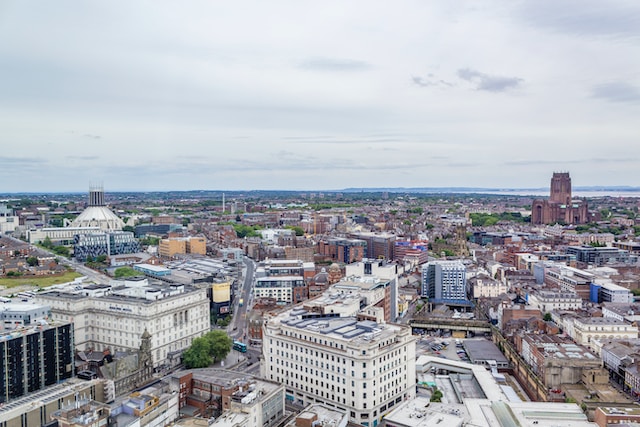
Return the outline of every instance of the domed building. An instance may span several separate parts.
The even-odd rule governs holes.
[[[89,193],[89,206],[76,218],[71,222],[70,226],[82,228],[93,227],[98,227],[105,231],[121,231],[125,224],[121,219],[106,206],[104,199],[104,191],[102,187],[92,187]]]
[[[320,272],[315,275],[309,282],[309,298],[313,298],[322,294],[326,290],[329,285],[329,274],[323,266]]]
[[[329,279],[329,284],[333,284],[337,283],[342,279],[343,275],[342,269],[339,264],[336,263],[332,263],[329,267],[328,271]]]

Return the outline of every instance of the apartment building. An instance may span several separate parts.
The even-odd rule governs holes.
[[[35,392],[73,377],[73,324],[66,322],[48,324],[41,322],[37,325],[30,324],[26,326],[10,330],[5,333],[0,334],[0,395],[0,404]]]
[[[161,257],[171,258],[179,254],[193,254],[206,255],[206,239],[203,237],[192,237],[174,238],[163,239],[159,242],[158,253]]]
[[[326,258],[338,262],[347,264],[353,262],[359,261],[364,258],[366,249],[366,242],[363,240],[332,237],[323,239],[318,242],[318,252]]]
[[[90,256],[94,258],[102,255],[109,256],[136,253],[141,251],[139,243],[132,232],[120,231],[104,232],[88,234],[79,234],[74,236],[74,256],[77,260],[85,262]]]
[[[460,260],[453,261],[433,261],[426,264],[422,269],[422,295],[428,297],[430,301],[435,303],[454,302],[458,303],[467,301],[466,286],[466,268]]]
[[[358,232],[356,233],[350,233],[347,237],[355,239],[366,241],[366,250],[365,254],[366,258],[373,259],[383,258],[389,260],[394,260],[394,247],[396,239],[396,235],[389,233]]]
[[[260,277],[256,279],[253,289],[255,298],[273,298],[278,302],[284,304],[290,304],[303,299],[297,297],[301,294],[305,294],[307,287],[305,282],[302,276],[271,276],[269,277]]]

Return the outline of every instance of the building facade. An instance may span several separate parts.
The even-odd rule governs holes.
[[[136,253],[141,251],[140,245],[132,232],[120,231],[108,232],[88,234],[79,234],[74,236],[74,257],[78,260],[84,262],[90,257],[94,258],[102,255],[109,256]]]
[[[0,345],[0,398],[1,403],[24,396],[73,377],[74,333],[72,323],[61,323],[54,325],[42,325],[14,330],[1,336]]]
[[[358,233],[350,233],[348,238],[352,238],[365,241],[366,243],[366,248],[365,257],[372,259],[381,259],[394,260],[394,245],[397,237],[394,234],[386,233],[360,232]]]
[[[264,378],[285,384],[286,400],[303,405],[321,403],[348,413],[350,421],[365,426],[377,425],[385,413],[404,400],[415,397],[416,374],[415,369],[415,339],[412,335],[410,327],[402,325],[379,324],[369,321],[360,321],[352,317],[326,317],[308,318],[300,309],[294,309],[268,320],[263,329],[263,359],[260,372]]]
[[[158,253],[161,257],[170,258],[180,254],[193,254],[206,255],[206,239],[203,237],[192,237],[162,239],[159,243]]]
[[[426,264],[422,269],[422,295],[429,298],[430,302],[439,303],[460,303],[467,302],[466,283],[466,268],[461,261],[456,260],[454,261],[433,261]]]
[[[80,289],[60,290],[37,293],[36,302],[50,306],[53,319],[61,321],[74,321],[75,347],[82,350],[91,349],[99,352],[109,348],[112,352],[121,351],[138,351],[145,328],[151,336],[151,350],[154,366],[179,363],[180,353],[191,345],[192,340],[203,335],[210,330],[209,302],[205,290],[186,285],[149,284],[148,280],[138,277],[120,281],[114,281],[109,285],[89,285]]]
[[[363,240],[358,239],[336,238],[327,238],[318,242],[318,252],[326,258],[338,262],[346,264],[362,260],[365,256],[366,248],[367,243]]]

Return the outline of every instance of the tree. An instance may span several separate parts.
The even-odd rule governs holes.
[[[121,268],[117,268],[114,272],[114,277],[116,278],[120,278],[138,276],[142,274],[130,267],[119,267]]]
[[[53,244],[49,236],[46,236],[44,240],[41,243],[41,244],[44,248],[51,249],[53,246]]]
[[[191,345],[183,354],[183,362],[187,368],[203,368],[208,366],[214,362],[210,354],[210,343],[208,339],[204,337],[194,338]]]
[[[28,265],[33,267],[38,265],[38,258],[34,256],[31,256],[27,258],[26,261]]]
[[[51,250],[58,255],[68,257],[70,256],[70,249],[64,246],[54,246]]]
[[[149,246],[157,246],[159,243],[160,239],[157,237],[148,236],[139,240],[142,245]]]
[[[231,350],[233,341],[224,331],[220,330],[214,330],[209,332],[204,336],[209,342],[210,355],[214,361],[218,361],[224,359],[228,354]]]
[[[304,230],[302,227],[298,226],[288,226],[284,228],[290,229],[294,231],[296,236],[303,236],[304,234]]]
[[[432,402],[441,402],[441,400],[443,396],[443,394],[440,390],[436,388],[433,392],[431,397],[430,400]]]
[[[134,227],[130,225],[126,225],[122,227],[122,231],[133,232],[135,231]]]
[[[214,362],[224,359],[232,349],[233,340],[223,331],[219,330],[215,330],[209,332],[203,336],[193,340],[191,346],[183,354],[183,362],[187,368],[200,368],[209,366]]]
[[[552,316],[551,313],[545,313],[543,317],[543,320],[546,321],[550,321],[552,320]]]
[[[98,255],[95,259],[96,262],[99,263],[104,263],[106,261],[107,257],[106,255]]]

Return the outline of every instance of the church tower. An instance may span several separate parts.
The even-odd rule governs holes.
[[[89,206],[105,206],[104,190],[102,186],[91,186],[89,193]]]
[[[568,172],[554,172],[551,179],[550,192],[550,201],[560,204],[564,204],[569,205],[571,201],[571,180],[570,176]]]

